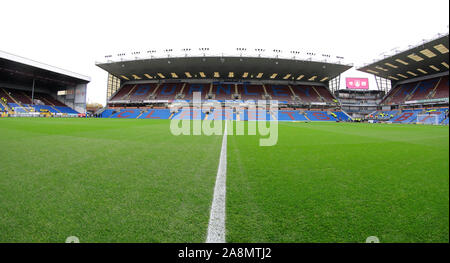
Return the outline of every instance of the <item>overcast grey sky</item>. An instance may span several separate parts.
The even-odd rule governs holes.
[[[13,0],[2,0],[0,4],[0,50],[90,76],[92,81],[88,86],[88,101],[105,103],[107,73],[95,66],[95,61],[101,59],[104,55],[137,50],[189,47],[205,47],[224,48],[245,47],[249,48],[262,47],[277,48],[285,50],[294,49],[328,52],[346,57],[346,61],[360,65],[380,57],[382,52],[388,52],[397,47],[404,48],[433,37],[438,33],[448,32],[449,0],[380,0],[376,1],[348,0],[338,1],[334,0],[294,1],[283,0],[271,1],[260,0],[256,1],[230,0],[225,1],[201,0],[122,1],[106,0],[87,1],[83,0],[43,0],[35,1]],[[375,84],[371,76],[351,69],[341,77],[370,77],[372,89]]]

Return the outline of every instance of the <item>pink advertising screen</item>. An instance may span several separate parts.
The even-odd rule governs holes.
[[[369,89],[369,83],[368,78],[346,78],[346,85],[347,89],[362,89],[366,90]]]

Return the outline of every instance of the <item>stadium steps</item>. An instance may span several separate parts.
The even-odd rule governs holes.
[[[442,79],[442,77],[440,78],[439,79],[435,86],[429,93],[426,98],[426,99],[430,99],[431,98],[435,95],[437,87],[438,87]]]
[[[2,87],[3,92],[12,100],[14,101],[14,103],[18,105],[18,106],[22,108],[27,112],[28,112],[30,111],[26,108],[18,101],[10,94],[8,94]]]
[[[185,96],[185,94],[183,93],[186,86],[186,83],[183,83],[181,89],[179,93],[175,95],[175,99],[183,99]]]
[[[61,113],[61,111],[55,107],[57,105],[55,105],[46,98],[43,97],[42,99],[46,102],[48,106],[49,106],[58,113]]]
[[[127,94],[122,97],[121,100],[127,100],[131,97],[130,96],[135,89],[136,89],[137,85],[134,85]]]
[[[26,93],[26,92],[21,91],[23,92],[21,93],[33,103],[33,101]]]
[[[416,91],[422,82],[423,81],[419,81],[415,86],[412,92],[411,92],[404,98],[403,102],[405,102],[411,99],[414,95]]]
[[[233,100],[235,95],[236,96],[237,96],[238,99],[241,99],[241,94],[239,94],[238,89],[238,85],[236,84],[234,84],[235,88],[234,94],[232,96]]]
[[[293,90],[291,85],[288,85],[288,87],[292,95],[290,96],[293,101],[298,101],[302,102],[301,101],[300,97],[297,96]]]
[[[10,107],[1,100],[0,101],[0,106],[1,104],[6,111],[11,111]]]
[[[136,118],[137,119],[139,119],[141,116],[142,115],[148,111],[146,110],[142,111],[142,109],[140,113]]]
[[[393,97],[395,97],[395,96],[399,91],[402,88],[400,87],[397,88],[397,87],[393,89],[391,89],[391,90],[387,95],[387,97],[385,101],[385,105],[386,104],[391,102]]]
[[[308,117],[306,112],[305,111],[304,112],[300,112],[298,113],[302,115],[309,121],[310,121],[312,120]]]
[[[62,112],[53,105],[48,105],[58,113],[60,113]]]
[[[265,99],[272,99],[272,98],[268,93],[265,85],[263,83],[262,85],[264,92],[264,96],[263,94],[264,98]]]
[[[155,99],[156,97],[157,92],[161,85],[161,83],[158,83],[154,91],[147,96],[144,100]]]
[[[213,85],[213,83],[210,83],[210,87],[208,92],[205,97],[205,98],[212,97],[210,98],[215,98],[215,94],[212,93]]]
[[[311,86],[313,90],[314,90],[321,100],[322,102],[326,102],[326,101],[318,91],[316,90],[314,86]]]

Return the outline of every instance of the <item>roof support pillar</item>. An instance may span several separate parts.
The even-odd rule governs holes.
[[[35,78],[33,78],[32,89],[32,96],[31,97],[32,101],[32,105],[34,105],[34,96],[35,82]]]

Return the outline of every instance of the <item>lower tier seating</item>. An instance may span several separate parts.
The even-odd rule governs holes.
[[[117,118],[140,119],[177,119],[184,120],[188,119],[201,120],[221,120],[228,119],[249,121],[256,120],[267,120],[290,121],[347,121],[351,119],[346,113],[339,111],[317,111],[295,110],[279,110],[275,117],[270,111],[260,110],[250,110],[244,109],[236,111],[229,109],[213,110],[207,113],[199,109],[183,109],[173,113],[168,109],[107,109],[102,112],[101,118]]]

